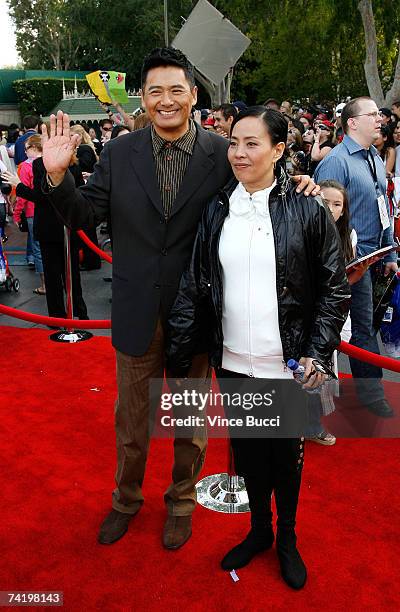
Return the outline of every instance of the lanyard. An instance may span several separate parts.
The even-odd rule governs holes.
[[[372,155],[370,150],[367,150],[366,156],[366,160],[368,164],[375,186],[377,192],[381,192],[380,191],[378,183],[376,167],[374,156]]]

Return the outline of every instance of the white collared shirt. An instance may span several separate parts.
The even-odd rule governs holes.
[[[229,214],[224,223],[219,244],[219,254],[223,275],[223,310],[222,323],[224,340],[222,368],[252,376],[268,378],[292,378],[292,373],[285,368],[279,328],[276,283],[275,247],[272,224],[269,212],[269,196],[277,181],[270,187],[250,195],[240,182],[229,200]]]

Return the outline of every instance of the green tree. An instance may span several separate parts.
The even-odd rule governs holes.
[[[364,69],[370,95],[376,101],[379,106],[385,105],[390,106],[393,101],[400,98],[400,37],[399,33],[400,25],[400,3],[386,0],[376,0],[373,6],[372,0],[359,0],[357,4],[362,20],[365,38],[365,58]]]
[[[361,4],[369,4],[373,9],[376,43],[376,67],[374,74],[375,82],[380,81],[383,92],[388,92],[394,83],[400,85],[400,75],[396,75],[396,66],[400,73],[399,44],[400,19],[399,0],[277,0],[212,0],[212,4],[250,38],[252,43],[235,68],[232,86],[232,98],[242,98],[252,103],[262,102],[268,97],[308,100],[333,101],[367,93],[371,87],[363,67],[366,56],[365,33],[359,8]],[[8,0],[16,26],[18,50],[27,68],[49,68],[91,70],[112,69],[126,72],[128,85],[138,87],[140,83],[140,68],[144,56],[153,48],[164,44],[163,0]],[[197,0],[169,0],[169,32],[171,42],[182,25],[182,17],[187,18]]]
[[[26,68],[37,69],[73,69],[86,70],[107,69],[127,72],[128,85],[137,87],[140,82],[140,68],[144,55],[153,48],[164,45],[163,0],[115,0],[111,2],[107,0],[8,0],[11,15],[16,25],[17,47]],[[169,0],[169,16],[170,34],[172,39],[181,26],[181,16],[187,16],[194,4],[187,0]]]
[[[218,8],[240,28],[253,42],[236,67],[233,88],[233,95],[246,98],[252,102],[262,102],[268,97],[333,101],[345,96],[367,91],[362,66],[362,27],[360,17],[351,0],[344,0],[347,5],[346,17],[335,10],[335,0],[261,0],[246,7],[247,13],[240,17],[240,1],[218,2]]]
[[[65,70],[77,68],[79,53],[88,39],[92,39],[93,24],[90,20],[90,16],[97,7],[97,0],[8,0],[11,16],[16,24],[16,46],[26,68],[37,69],[50,69]]]

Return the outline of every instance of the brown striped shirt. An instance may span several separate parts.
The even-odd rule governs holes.
[[[157,176],[165,218],[169,217],[174,202],[178,193],[192,154],[197,134],[194,122],[190,120],[189,125],[189,129],[183,136],[176,140],[172,141],[168,141],[162,138],[156,131],[152,125],[151,129],[152,143]]]

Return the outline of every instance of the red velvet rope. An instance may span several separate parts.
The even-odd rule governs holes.
[[[15,318],[39,324],[64,327],[76,329],[107,329],[111,327],[111,320],[82,320],[68,319],[53,317],[49,317],[33,314],[10,307],[4,305],[0,305],[0,313]]]
[[[33,314],[0,304],[0,313],[11,317],[36,323],[46,325],[87,329],[107,329],[111,327],[111,320],[80,320],[49,317]],[[352,357],[373,365],[400,373],[400,361],[395,359],[375,354],[345,342],[341,342],[338,348],[338,350]]]
[[[349,356],[372,365],[400,373],[400,361],[395,359],[375,354],[368,351],[342,341],[337,349]]]
[[[92,251],[96,252],[99,256],[110,263],[112,263],[112,257],[94,244],[88,237],[83,230],[78,230],[77,233],[78,235]]]

